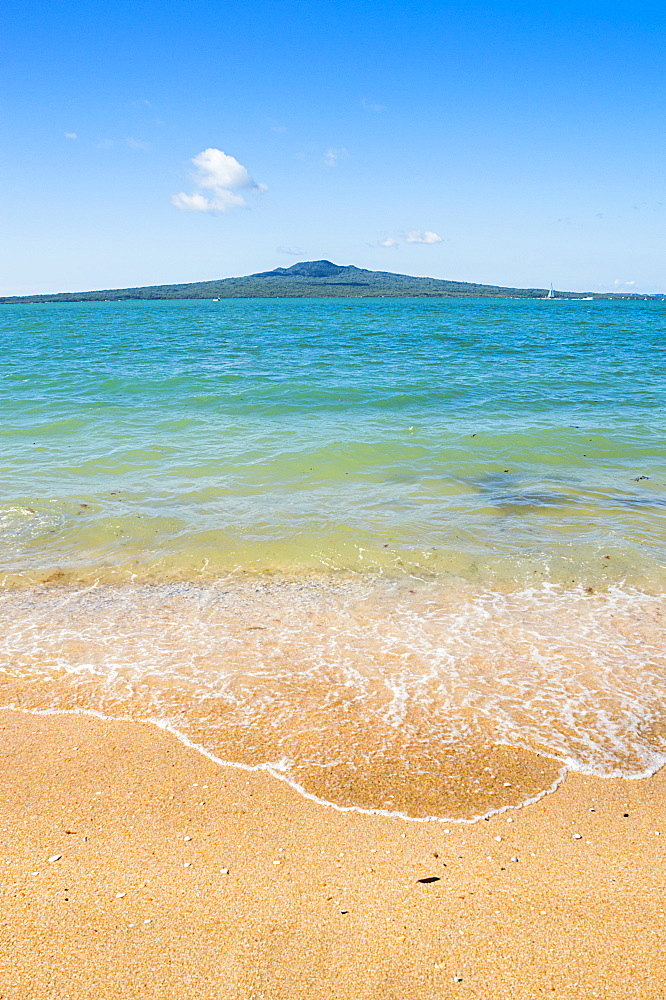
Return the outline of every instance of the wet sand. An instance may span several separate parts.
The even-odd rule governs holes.
[[[505,593],[449,584],[329,577],[295,581],[253,577],[203,586],[192,583],[38,589],[26,592],[0,590],[0,648],[8,669],[0,673],[0,704],[26,709],[95,710],[105,716],[137,720],[168,719],[183,735],[224,761],[253,765],[269,763],[307,792],[330,803],[422,817],[480,817],[502,805],[519,805],[554,785],[565,762],[582,771],[644,776],[666,760],[666,713],[658,698],[666,676],[666,633],[663,597],[617,588],[590,594],[580,588],[539,587]],[[522,753],[505,747],[520,741]]]
[[[133,998],[273,1000],[324,997],[337,1000],[554,997],[665,998],[666,914],[663,867],[666,838],[666,770],[647,780],[599,779],[573,774],[540,802],[473,824],[421,823],[335,810],[308,800],[268,774],[221,767],[151,724],[102,721],[85,716],[42,716],[6,711],[0,713],[3,851],[1,861],[0,1000],[63,1000]]]

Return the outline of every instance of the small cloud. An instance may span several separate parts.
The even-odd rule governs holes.
[[[406,237],[406,243],[435,244],[442,242],[442,238],[436,233],[432,231],[422,231],[414,229],[407,232]]]
[[[259,185],[252,178],[245,167],[234,157],[216,148],[207,148],[191,160],[197,170],[196,179],[197,186],[214,190],[223,189],[232,190],[242,188],[254,190],[266,190],[265,185]]]
[[[267,190],[266,185],[256,183],[247,170],[236,158],[212,146],[198,154],[191,161],[196,169],[193,178],[196,190],[190,194],[182,192],[171,196],[171,201],[174,206],[185,211],[212,212],[225,213],[236,207],[245,207],[247,204],[241,191],[260,193]]]
[[[634,281],[623,281],[619,279],[615,279],[613,283],[616,286],[627,287],[633,286],[637,283]]]
[[[443,242],[443,238],[433,231],[423,231],[414,229],[408,231],[397,238],[392,236],[387,236],[377,241],[377,244],[367,244],[370,246],[375,245],[385,248],[393,248],[397,246],[402,242],[410,244],[425,244],[430,245]]]
[[[67,139],[75,140],[79,138],[76,132],[65,132],[64,135]]]
[[[323,161],[327,166],[332,167],[336,166],[341,159],[346,159],[348,156],[348,152],[346,148],[337,148],[339,149],[330,148],[324,153]]]
[[[171,196],[171,201],[174,206],[185,211],[210,212],[218,212],[227,213],[231,208],[247,206],[243,195],[220,189],[213,198],[209,198],[200,192],[194,192],[188,195],[182,192]]]
[[[371,113],[380,113],[386,110],[385,106],[381,104],[368,101],[366,98],[361,98],[361,105],[366,112]]]
[[[138,150],[146,151],[150,149],[150,144],[133,138],[128,136],[125,141],[128,146],[133,149]]]
[[[145,99],[141,99],[135,100],[131,102],[132,106],[137,107],[146,107],[150,108],[153,106],[150,100],[143,98]]]
[[[276,249],[278,253],[285,254],[291,256],[302,256],[304,252],[302,249],[290,247],[282,246],[278,246]]]

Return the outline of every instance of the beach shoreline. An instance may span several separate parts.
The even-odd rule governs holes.
[[[666,905],[660,873],[665,835],[666,771],[641,781],[568,774],[557,790],[534,804],[472,824],[417,823],[332,809],[307,799],[266,772],[223,767],[152,724],[97,719],[83,714],[45,715],[1,711],[4,848],[1,998],[179,997],[278,998],[334,996],[342,998],[527,997],[664,997],[662,928]]]
[[[666,720],[654,700],[663,667],[663,599],[627,589],[588,593],[582,589],[532,588],[509,595],[487,590],[459,591],[404,580],[401,585],[283,583],[272,581],[225,581],[214,587],[175,585],[44,589],[0,594],[3,658],[12,667],[0,675],[0,706],[35,711],[89,711],[103,718],[156,722],[224,764],[264,769],[306,795],[341,808],[417,819],[473,820],[538,798],[558,785],[564,771],[643,777],[662,766]]]

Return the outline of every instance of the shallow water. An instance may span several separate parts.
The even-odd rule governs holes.
[[[338,805],[465,818],[526,799],[553,784],[561,766],[636,777],[652,772],[664,760],[664,577],[666,461],[663,432],[665,306],[654,302],[427,300],[406,299],[128,303],[9,307],[0,310],[3,388],[0,399],[2,623],[0,629],[2,703],[31,708],[90,708],[111,715],[161,719],[225,760],[270,766],[306,791]]]

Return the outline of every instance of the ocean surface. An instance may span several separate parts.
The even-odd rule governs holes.
[[[666,446],[664,434],[666,303],[651,301],[428,299],[264,300],[9,305],[0,309],[0,705],[36,710],[86,710],[163,723],[227,763],[268,768],[306,793],[340,807],[384,810],[414,817],[471,818],[530,799],[553,786],[567,767],[601,775],[646,776],[666,761]]]

